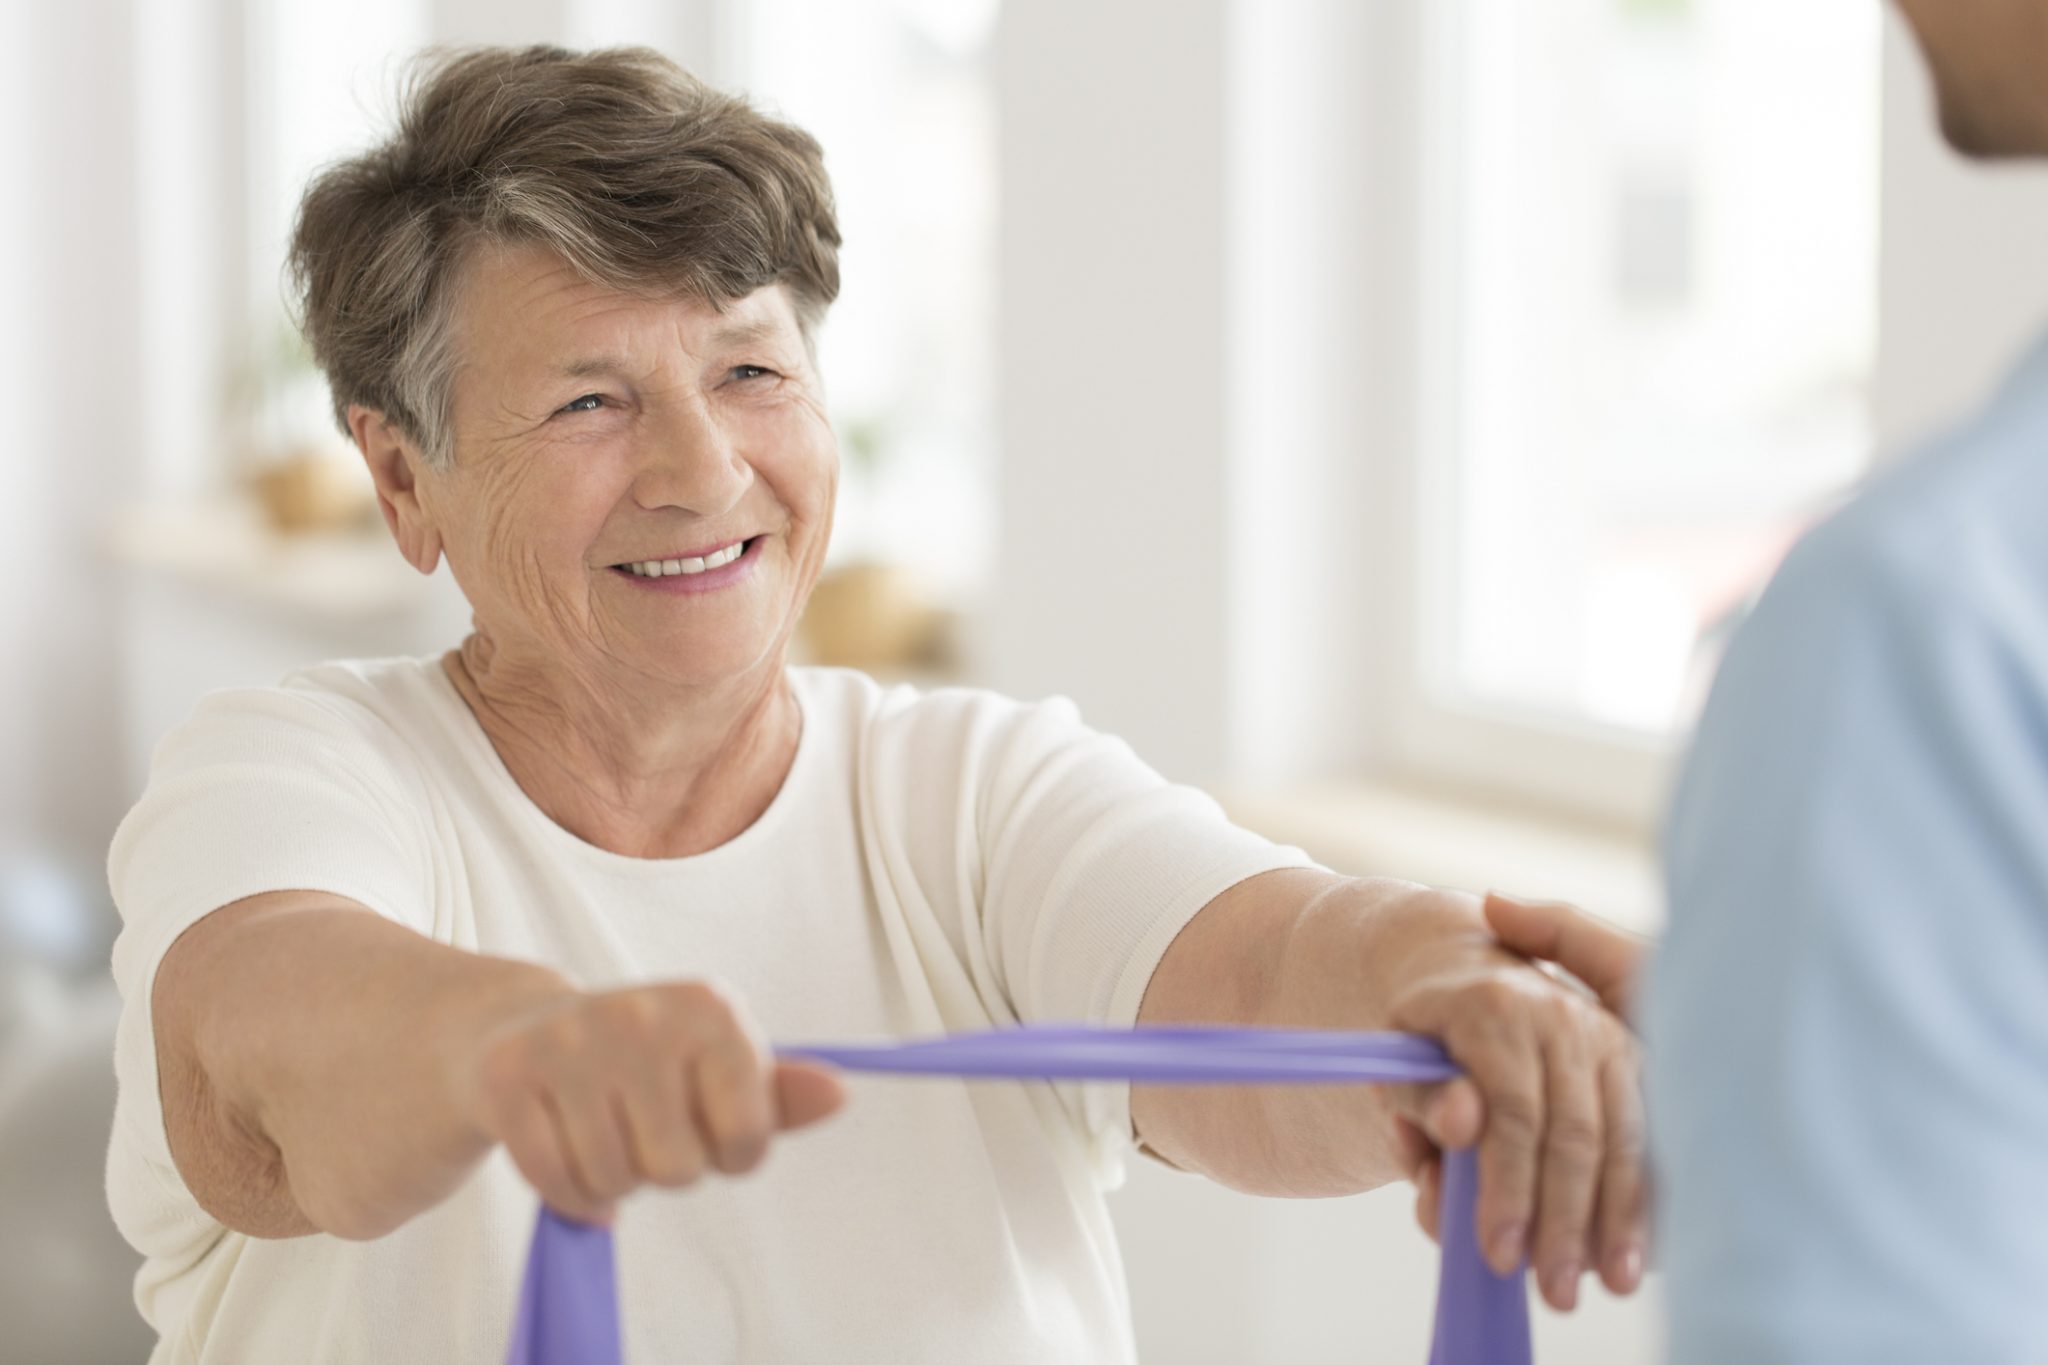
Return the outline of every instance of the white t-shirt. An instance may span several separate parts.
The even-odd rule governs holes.
[[[116,1048],[119,1095],[107,1175],[118,1227],[146,1259],[135,1286],[141,1313],[162,1335],[152,1362],[498,1362],[503,1356],[537,1199],[500,1149],[452,1197],[381,1240],[254,1239],[226,1229],[199,1208],[173,1165],[159,1106],[149,992],[160,959],[179,933],[213,909],[260,891],[315,888],[345,896],[444,944],[552,965],[586,987],[709,976],[736,990],[773,1040],[913,1036],[1044,1019],[1129,1025],[1156,963],[1179,928],[1215,896],[1248,876],[1308,859],[1234,827],[1202,793],[1165,783],[1121,742],[1085,728],[1068,701],[1023,705],[983,691],[888,689],[853,671],[792,669],[804,724],[792,770],[766,813],[733,841],[688,859],[634,859],[591,846],[549,820],[518,788],[437,660],[323,664],[268,688],[215,693],[157,749],[147,791],[114,838],[109,877],[125,926],[112,957],[125,1005]],[[1127,1362],[1133,1353],[1122,1269],[1103,1199],[1129,1147],[1128,1086],[853,1078],[850,1105],[822,1127],[782,1139],[756,1174],[629,1197],[616,1224],[622,1310],[630,1362]]]

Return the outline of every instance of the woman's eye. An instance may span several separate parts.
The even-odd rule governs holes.
[[[759,365],[743,364],[735,367],[732,373],[735,379],[744,381],[772,375],[773,371]]]
[[[594,411],[601,407],[604,401],[602,395],[592,394],[586,394],[573,400],[560,409],[561,412],[585,412]]]

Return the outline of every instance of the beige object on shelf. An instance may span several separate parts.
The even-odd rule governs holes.
[[[250,487],[273,527],[283,533],[346,530],[375,523],[375,493],[360,462],[324,447],[308,446],[281,458],[263,463],[249,477]]]
[[[824,573],[815,587],[799,627],[810,659],[820,664],[888,673],[943,667],[948,643],[947,615],[932,600],[918,575],[901,565],[863,561]]]

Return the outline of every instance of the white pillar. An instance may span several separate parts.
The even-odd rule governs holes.
[[[1224,765],[1229,660],[1225,553],[1228,425],[1224,88],[1227,0],[1036,0],[1004,6],[996,43],[1000,138],[998,553],[985,660],[993,682],[1016,695],[1071,694],[1094,724],[1121,734],[1157,766],[1176,776],[1206,775]]]
[[[75,855],[85,867],[96,862],[124,804],[117,711],[121,656],[116,581],[94,533],[142,475],[141,359],[135,320],[140,304],[136,67],[138,59],[130,4],[25,6],[16,15],[0,76],[6,117],[0,121],[13,188],[4,216],[5,350],[12,401],[5,459],[0,461],[0,557],[9,585],[0,614],[0,754],[6,775],[0,806],[0,838],[26,839],[46,853]]]
[[[436,42],[454,45],[483,44],[518,45],[567,42],[571,29],[570,0],[430,0],[430,27]]]
[[[1040,0],[1006,7],[996,43],[1001,133],[998,569],[984,648],[990,680],[1016,695],[1072,694],[1089,717],[1174,777],[1274,776],[1358,766],[1370,752],[1379,704],[1372,655],[1399,611],[1408,495],[1403,458],[1414,425],[1415,5],[1318,0],[1154,0],[1105,6],[1082,0]]]

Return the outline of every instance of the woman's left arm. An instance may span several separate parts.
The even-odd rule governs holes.
[[[1142,1023],[1211,1022],[1262,1026],[1415,1031],[1441,1039],[1467,1076],[1440,1086],[1132,1087],[1132,1119],[1145,1146],[1174,1163],[1245,1191],[1294,1197],[1357,1193],[1422,1170],[1433,1148],[1480,1147],[1479,1245],[1503,1274],[1528,1256],[1547,1301],[1561,1310],[1573,1306],[1580,1272],[1593,1267],[1617,1293],[1635,1288],[1644,1257],[1647,1192],[1636,1044],[1624,1023],[1584,992],[1544,974],[1496,940],[1479,897],[1383,879],[1349,879],[1316,869],[1286,869],[1251,877],[1212,901],[1179,933],[1150,980],[1139,1015]]]

